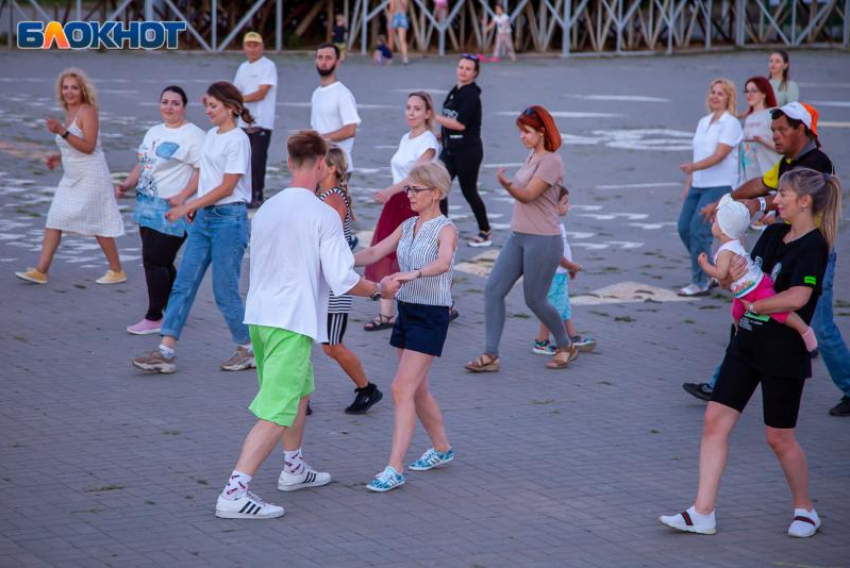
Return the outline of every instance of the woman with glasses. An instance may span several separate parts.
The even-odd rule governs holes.
[[[479,234],[467,243],[474,247],[488,247],[492,245],[491,233],[485,205],[478,192],[478,179],[480,167],[483,160],[483,145],[481,139],[482,108],[480,95],[482,91],[475,81],[480,72],[479,56],[465,53],[461,56],[456,71],[457,83],[449,92],[443,104],[442,114],[435,117],[441,128],[441,141],[444,148],[439,158],[445,165],[452,179],[457,177],[464,197],[470,205],[478,225]],[[441,209],[444,215],[448,215],[448,200],[441,202]]]
[[[369,490],[379,492],[389,491],[405,483],[403,462],[413,436],[418,416],[433,446],[408,467],[414,471],[424,471],[446,464],[454,458],[454,452],[447,439],[440,409],[429,389],[429,371],[435,357],[440,357],[447,336],[450,314],[453,265],[458,239],[457,230],[440,209],[440,201],[446,198],[451,186],[450,175],[441,164],[434,162],[412,168],[404,190],[415,216],[407,220],[383,241],[355,255],[356,266],[368,265],[395,251],[401,271],[388,278],[402,285],[396,294],[399,312],[389,344],[398,349],[399,366],[391,388],[395,410],[393,443],[388,465],[366,486]]]
[[[511,225],[511,233],[499,255],[486,284],[485,297],[485,351],[476,359],[466,364],[465,369],[474,372],[494,372],[500,369],[499,345],[505,322],[505,297],[522,276],[524,297],[527,305],[535,315],[554,335],[557,348],[547,367],[553,369],[564,369],[580,355],[568,336],[559,313],[548,300],[548,291],[564,252],[559,219],[559,201],[565,173],[563,161],[557,152],[561,144],[561,134],[550,113],[543,106],[535,105],[522,112],[516,120],[521,141],[530,151],[524,163],[512,179],[505,178],[505,168],[499,168],[497,178],[502,187],[516,200]]]
[[[741,176],[740,183],[762,176],[779,161],[780,156],[776,151],[772,138],[771,124],[772,120],[770,111],[778,105],[770,82],[765,77],[751,77],[745,84],[744,92],[748,106],[743,129],[743,143],[741,149]]]
[[[398,149],[391,159],[392,185],[375,193],[374,197],[376,201],[384,204],[371,241],[371,246],[376,245],[394,233],[404,221],[415,215],[403,188],[409,183],[408,174],[415,167],[433,161],[440,146],[433,132],[434,108],[430,94],[420,91],[409,94],[405,108],[405,117],[410,131],[401,138]],[[398,272],[399,266],[395,252],[391,252],[366,268],[365,277],[378,283],[386,276]],[[394,301],[381,299],[380,304],[380,311],[376,318],[364,325],[365,331],[375,331],[393,327],[395,315]]]

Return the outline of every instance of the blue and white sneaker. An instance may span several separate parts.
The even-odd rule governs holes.
[[[437,452],[434,448],[430,448],[417,460],[412,463],[408,466],[410,470],[417,471],[426,471],[436,467],[438,467],[448,463],[454,459],[455,451],[451,448],[445,452]]]
[[[367,486],[368,490],[376,492],[384,492],[389,491],[404,484],[405,480],[404,476],[398,472],[391,466],[387,466],[384,470],[377,475]]]
[[[550,343],[551,342],[547,339],[543,341],[535,340],[533,345],[532,352],[536,354],[547,355],[554,355],[557,350],[556,346]]]

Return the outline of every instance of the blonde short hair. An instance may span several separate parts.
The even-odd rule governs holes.
[[[422,186],[437,189],[440,193],[440,200],[445,199],[448,195],[452,185],[452,180],[447,170],[443,164],[437,161],[436,161],[414,167],[409,173],[408,179],[412,182]]]
[[[736,114],[737,104],[737,96],[735,84],[731,80],[723,78],[719,78],[714,80],[710,83],[708,93],[706,97],[706,107],[710,112],[709,98],[711,91],[715,85],[720,84],[727,97],[727,106],[726,110],[730,113],[734,115]]]
[[[86,73],[80,69],[71,67],[64,70],[59,74],[56,83],[56,89],[59,105],[66,111],[68,110],[67,105],[62,95],[62,85],[64,80],[68,77],[73,77],[80,88],[83,104],[87,104],[98,110],[98,104],[96,91],[90,79]]]

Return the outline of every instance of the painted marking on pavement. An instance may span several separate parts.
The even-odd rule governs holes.
[[[636,102],[670,103],[669,99],[657,97],[630,95],[603,95],[571,94],[567,97],[588,100],[611,101]]]
[[[821,121],[819,121],[817,126],[820,128],[850,128],[850,122]]]
[[[676,186],[681,187],[684,182],[656,182],[654,183],[644,183],[622,184],[598,185],[597,184],[596,189],[604,190],[621,189],[629,189],[633,188],[637,189],[644,188],[650,188],[666,186]]]
[[[695,298],[680,297],[674,291],[638,282],[626,281],[598,289],[588,293],[572,296],[569,301],[573,305],[590,305],[650,302],[678,302],[699,301]]]
[[[562,118],[607,118],[622,117],[622,114],[611,113],[589,112],[556,111],[550,111],[550,113],[553,117]],[[493,114],[501,116],[509,116],[513,117],[517,116],[517,111],[500,111]]]
[[[829,107],[850,108],[850,101],[812,101],[809,103],[817,107]]]

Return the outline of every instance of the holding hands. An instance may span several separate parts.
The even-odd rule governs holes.
[[[394,298],[402,283],[394,278],[396,274],[390,275],[383,278],[380,283],[381,291],[381,297],[384,299],[392,299]]]
[[[384,188],[386,189],[376,191],[373,195],[374,200],[379,203],[385,203],[390,200],[393,194],[388,188]]]
[[[176,206],[174,206],[166,212],[165,217],[171,224],[183,217],[187,217],[187,219],[191,221],[193,216],[193,210],[190,205],[183,204]]]

